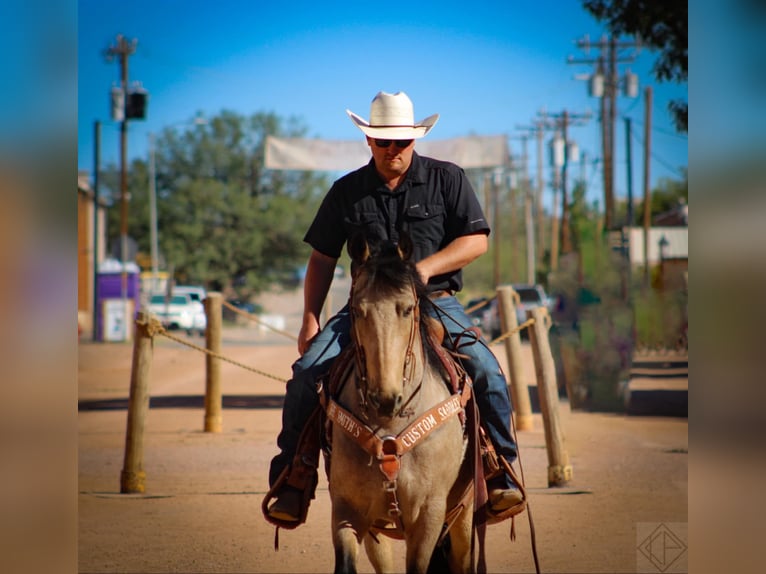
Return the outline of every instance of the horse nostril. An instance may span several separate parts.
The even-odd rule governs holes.
[[[401,407],[403,402],[403,396],[402,394],[398,394],[396,397],[395,402],[395,408],[397,408],[397,409]]]
[[[377,392],[368,392],[367,395],[367,399],[370,404],[373,408],[378,409],[380,405],[379,396]]]

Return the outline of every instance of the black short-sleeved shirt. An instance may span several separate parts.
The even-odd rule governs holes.
[[[414,260],[418,261],[438,251],[460,236],[481,233],[488,234],[490,230],[474,190],[462,169],[455,164],[413,154],[412,163],[402,183],[392,192],[378,175],[372,158],[367,165],[338,179],[329,190],[304,238],[314,249],[327,256],[338,258],[346,242],[357,232],[363,230],[370,238],[396,241],[402,229],[411,236],[414,246]],[[430,278],[428,290],[450,289],[458,292],[462,287],[462,272],[459,270]]]

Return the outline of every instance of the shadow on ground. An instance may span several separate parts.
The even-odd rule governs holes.
[[[222,407],[232,409],[281,409],[284,402],[284,394],[280,395],[223,395],[222,400]],[[172,396],[166,396],[150,397],[149,408],[188,408],[199,409],[205,407],[205,397],[201,395],[176,395]],[[78,411],[98,411],[127,410],[129,402],[128,398],[82,400],[78,402]]]

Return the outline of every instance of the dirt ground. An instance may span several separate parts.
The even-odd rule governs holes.
[[[293,531],[279,530],[279,551],[274,550],[275,529],[262,518],[260,504],[267,487],[268,464],[276,450],[275,439],[279,430],[284,384],[297,353],[294,342],[250,324],[224,330],[223,354],[281,380],[276,380],[228,363],[222,364],[223,404],[223,432],[203,433],[205,374],[205,355],[160,336],[155,339],[150,388],[152,400],[145,427],[144,446],[145,494],[120,494],[120,474],[123,467],[132,348],[132,343],[79,343],[79,460],[78,529],[79,573],[183,573],[332,572],[333,553],[330,535],[330,501],[323,475],[306,524]],[[544,426],[540,413],[534,413],[534,429],[517,433],[542,572],[685,572],[687,568],[688,420],[570,411],[565,399],[558,404],[574,476],[566,487],[548,488]],[[526,512],[515,519],[516,541],[510,541],[510,521],[489,527],[487,537],[488,572],[534,572],[530,526]],[[293,332],[300,305],[294,298],[286,301],[287,331]],[[529,384],[534,384],[534,369],[528,345],[524,372]],[[362,572],[373,571],[362,550],[359,567]],[[494,349],[504,366],[501,345]]]

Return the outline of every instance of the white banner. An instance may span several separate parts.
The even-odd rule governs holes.
[[[265,151],[265,167],[269,169],[349,172],[367,164],[371,156],[369,149],[364,140],[348,141],[294,138],[279,138],[267,135]],[[472,136],[442,140],[421,140],[416,143],[416,150],[421,155],[452,162],[465,169],[472,168],[506,166],[509,160],[509,153],[506,135],[496,136]]]

